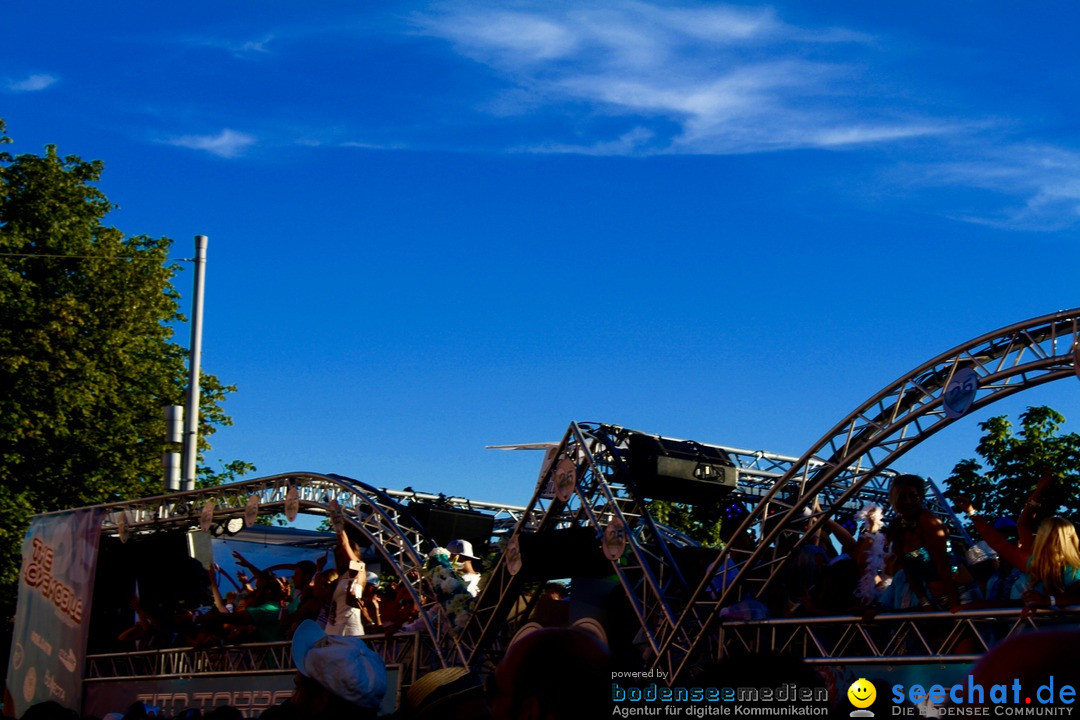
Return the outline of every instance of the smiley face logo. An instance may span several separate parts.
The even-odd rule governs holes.
[[[864,678],[860,678],[853,683],[849,688],[847,693],[850,703],[857,708],[864,709],[873,704],[876,698],[876,689],[873,684]]]

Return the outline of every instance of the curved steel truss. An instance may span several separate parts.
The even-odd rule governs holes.
[[[361,534],[389,569],[403,579],[416,606],[425,609],[419,615],[425,630],[418,645],[422,649],[420,662],[423,667],[434,668],[464,664],[465,655],[441,603],[421,600],[437,596],[420,572],[425,560],[424,552],[432,546],[423,529],[404,506],[384,491],[342,476],[307,473],[288,473],[279,475],[186,492],[127,501],[104,506],[108,512],[102,526],[102,533],[119,535],[123,539],[130,533],[167,529],[192,530],[210,522],[217,524],[242,516],[248,525],[257,514],[303,512],[332,516],[339,513],[343,521]]]
[[[741,526],[740,532],[778,512],[778,520],[762,524],[764,532],[754,549],[738,559],[739,575],[717,599],[709,596],[704,582],[698,587],[653,664],[665,666],[677,677],[695,655],[722,607],[744,596],[762,597],[771,583],[779,579],[792,549],[819,530],[828,518],[869,486],[880,486],[888,467],[911,448],[966,414],[1028,388],[1075,375],[1080,343],[1080,308],[1027,320],[982,336],[933,358],[884,388],[841,421],[776,480]],[[733,553],[729,545],[709,570],[707,578]],[[811,524],[807,527],[805,508],[811,508]],[[785,534],[793,541],[783,543]]]

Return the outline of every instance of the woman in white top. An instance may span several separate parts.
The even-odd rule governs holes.
[[[348,636],[358,636],[364,634],[362,618],[363,592],[367,576],[366,567],[360,556],[359,548],[350,541],[343,527],[339,532],[335,553],[339,576],[330,600],[329,611],[325,631],[327,635]]]

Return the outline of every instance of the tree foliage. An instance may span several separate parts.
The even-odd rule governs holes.
[[[968,495],[985,515],[1016,518],[1045,468],[1050,470],[1054,480],[1043,497],[1042,505],[1046,514],[1060,514],[1072,517],[1080,517],[1080,434],[1059,432],[1066,418],[1047,406],[1028,407],[1020,416],[1020,433],[1014,433],[1012,425],[1006,416],[993,417],[979,425],[984,433],[975,451],[983,460],[965,459],[955,465],[947,482],[951,491]]]
[[[0,153],[0,387],[0,511],[6,519],[0,528],[0,593],[8,597],[18,573],[18,557],[29,514],[160,493],[162,489],[161,455],[165,449],[163,406],[182,403],[186,381],[186,351],[174,341],[172,323],[182,320],[178,310],[178,294],[170,282],[179,268],[168,260],[170,239],[127,235],[104,223],[113,206],[97,186],[104,165],[99,161],[88,162],[72,155],[61,157],[52,145],[41,155]],[[200,450],[209,449],[206,439],[219,426],[232,424],[220,405],[233,388],[204,373],[201,387]],[[202,466],[203,480],[214,485],[252,468],[244,462],[232,462],[219,475]]]
[[[724,531],[731,531],[724,527],[724,508],[727,503],[715,502],[702,502],[691,505],[662,500],[652,500],[647,503],[649,511],[655,521],[684,534],[705,547],[718,548],[723,546],[725,539]]]

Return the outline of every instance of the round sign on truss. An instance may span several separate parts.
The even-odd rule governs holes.
[[[522,561],[519,543],[517,535],[513,535],[508,542],[504,552],[506,565],[508,570],[512,576],[516,576],[520,572],[522,565]]]
[[[573,461],[567,458],[563,458],[557,463],[554,474],[555,497],[561,502],[567,502],[573,494],[576,484],[576,474],[577,468]]]
[[[336,499],[331,499],[329,503],[329,510],[330,520],[335,533],[340,533],[344,527],[344,512]]]
[[[954,419],[960,418],[969,410],[975,399],[979,384],[979,378],[976,372],[969,366],[956,371],[946,387],[943,396],[943,403],[947,417]]]
[[[258,497],[254,494],[248,496],[248,498],[245,506],[244,515],[244,523],[246,527],[250,527],[254,525],[258,517],[259,505]]]
[[[129,535],[127,511],[122,509],[117,512],[115,520],[119,539],[123,543],[127,542]]]
[[[204,532],[210,532],[213,522],[215,504],[213,500],[207,500],[204,504],[200,512],[200,529]]]
[[[295,521],[299,511],[299,491],[295,486],[291,486],[287,492],[284,505],[285,516],[289,522]]]
[[[621,558],[625,550],[627,543],[625,523],[619,518],[615,516],[604,529],[602,544],[605,557],[612,561],[616,561]]]

